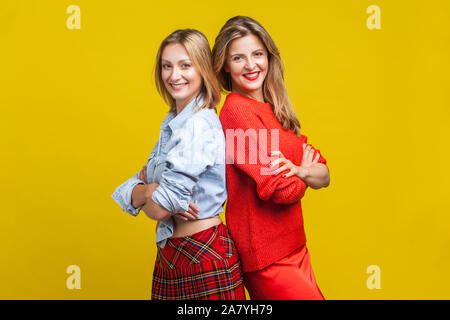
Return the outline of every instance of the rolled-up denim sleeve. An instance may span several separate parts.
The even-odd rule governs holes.
[[[199,176],[215,163],[218,149],[217,136],[214,130],[209,123],[207,119],[200,116],[188,118],[183,126],[173,132],[171,138],[173,147],[169,150],[166,160],[166,166],[161,176],[159,185],[152,194],[152,199],[158,204],[174,214],[183,212],[188,210],[189,204],[193,189],[199,178]]]
[[[132,192],[134,188],[137,184],[146,184],[143,181],[138,179],[139,173],[136,173],[133,177],[129,179],[122,184],[118,186],[112,195],[112,198],[121,206],[122,210],[136,217],[140,211],[142,207],[134,208],[132,204],[132,200],[131,198]]]

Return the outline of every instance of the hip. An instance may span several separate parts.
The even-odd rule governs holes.
[[[221,221],[220,224],[211,227],[191,235],[179,237],[172,237],[167,240],[167,244],[162,248],[158,247],[158,252],[156,264],[160,269],[172,270],[184,273],[183,271],[191,272],[198,267],[198,271],[204,268],[213,268],[223,263],[229,266],[239,261],[239,257],[233,240],[230,235],[226,226]]]

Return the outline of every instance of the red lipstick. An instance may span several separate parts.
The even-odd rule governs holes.
[[[259,72],[248,73],[244,74],[243,77],[248,80],[250,81],[254,81],[259,78],[260,72],[258,71]]]

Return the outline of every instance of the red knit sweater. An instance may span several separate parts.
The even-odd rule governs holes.
[[[267,129],[267,148],[261,150],[269,155],[271,148],[271,129],[279,129],[279,149],[287,159],[291,160],[298,167],[301,163],[303,152],[303,143],[307,143],[307,137],[303,135],[299,137],[289,130],[285,130],[275,117],[270,104],[257,101],[231,92],[227,97],[220,114],[220,118],[225,134],[230,129],[255,130],[256,144],[251,134],[245,138],[245,162],[239,159],[238,146],[238,139],[228,134],[226,154],[227,158],[226,173],[228,196],[226,208],[226,216],[227,226],[238,250],[244,272],[259,270],[286,256],[299,247],[306,243],[300,199],[305,195],[306,185],[298,176],[282,177],[288,170],[275,175],[262,175],[260,169],[264,167],[269,168],[269,163],[264,164],[259,155],[259,129]],[[258,149],[257,161],[250,161],[249,152],[256,152],[251,145],[255,145]],[[326,161],[321,155],[318,161],[326,165]],[[232,146],[234,140],[234,151]]]

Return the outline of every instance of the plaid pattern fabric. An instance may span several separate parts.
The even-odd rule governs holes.
[[[153,275],[151,299],[156,300],[189,300],[196,299],[219,300],[245,300],[245,294],[243,282],[243,276],[237,251],[225,225],[223,223],[190,236],[175,238],[169,238],[164,248],[158,248],[158,252]]]

